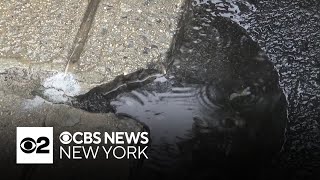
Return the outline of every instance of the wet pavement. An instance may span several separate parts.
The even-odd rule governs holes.
[[[280,84],[286,94],[288,102],[288,114],[289,120],[286,133],[286,141],[284,148],[281,152],[283,167],[292,168],[292,172],[299,177],[308,176],[312,176],[317,177],[319,166],[319,154],[320,150],[319,125],[320,116],[319,111],[320,106],[319,102],[319,82],[320,66],[319,61],[320,53],[320,13],[319,15],[320,5],[319,1],[295,1],[254,1],[254,6],[256,7],[256,11],[250,14],[246,20],[246,23],[250,24],[250,28],[248,28],[248,32],[258,43],[266,53],[275,66],[280,76]]]
[[[218,94],[217,97],[222,99],[226,93],[229,101],[241,94],[245,94],[237,106],[240,116],[244,116],[243,107],[249,94],[253,94],[247,101],[252,101],[256,108],[260,106],[253,100],[261,96],[270,100],[274,99],[270,93],[283,91],[284,95],[281,99],[276,112],[272,110],[277,116],[266,117],[258,108],[252,110],[244,121],[251,122],[249,119],[255,114],[262,115],[266,119],[255,123],[264,125],[267,130],[256,130],[261,133],[269,131],[269,148],[278,147],[277,152],[270,166],[256,169],[259,173],[238,172],[237,176],[245,174],[252,177],[295,178],[316,178],[319,165],[319,131],[318,127],[319,111],[318,87],[319,77],[319,17],[319,3],[315,1],[281,1],[224,1],[193,1],[191,5],[187,6],[180,21],[180,25],[166,60],[167,79],[174,78],[174,87],[160,85],[155,80],[151,89],[145,88],[149,85],[140,84],[135,90],[129,89],[120,91],[115,90],[116,101],[109,103],[112,98],[100,96],[108,106],[110,110],[141,121],[150,127],[151,135],[153,128],[156,135],[155,139],[181,136],[177,130],[174,134],[170,134],[168,124],[173,124],[171,128],[175,129],[173,119],[189,119],[185,116],[193,117],[187,124],[190,130],[195,117],[186,111],[196,106],[191,97],[196,97],[192,84],[218,84],[225,94]],[[214,176],[221,177],[228,172],[233,172],[231,160],[229,166]],[[284,137],[283,144],[276,144],[282,134]],[[175,93],[178,86],[182,92],[182,97]],[[172,118],[172,111],[177,111],[180,116]],[[189,129],[184,127],[185,121],[180,120],[181,129]],[[264,102],[265,107],[272,106],[272,102]],[[274,122],[274,126],[265,126],[264,122],[270,123]],[[203,151],[204,154],[212,154],[212,151]],[[173,155],[178,153],[167,150],[169,154]],[[171,142],[167,139],[163,145],[168,148],[165,144]],[[260,153],[271,151],[260,149]],[[208,93],[218,92],[215,88]],[[116,87],[109,83],[108,88]],[[237,124],[235,120],[231,120],[233,125]],[[171,119],[170,123],[162,119]],[[282,90],[277,88],[278,82]],[[213,105],[217,105],[217,101],[214,101]],[[242,153],[240,157],[247,157]],[[209,163],[209,167],[216,163]],[[246,168],[253,169],[253,165]],[[246,94],[246,89],[251,91]],[[263,164],[269,163],[262,160]],[[287,110],[281,109],[287,106]],[[286,125],[286,129],[280,128]],[[265,140],[259,140],[268,144]],[[245,141],[241,138],[240,143]],[[92,97],[89,92],[88,97]],[[245,158],[241,161],[249,160]],[[208,98],[211,103],[212,99]]]
[[[191,1],[186,1],[183,14],[180,20],[178,29],[165,62],[165,74],[160,74],[159,65],[149,65],[150,69],[143,70],[124,76],[120,76],[110,83],[99,86],[86,93],[71,100],[72,105],[90,112],[113,112],[120,116],[130,117],[144,124],[151,133],[152,143],[149,153],[150,159],[144,161],[140,171],[139,177],[151,177],[155,179],[165,179],[187,177],[196,177],[201,174],[204,178],[224,177],[228,179],[235,177],[248,177],[262,178],[267,168],[273,174],[274,162],[284,143],[285,126],[287,122],[286,99],[279,86],[278,74],[264,52],[259,47],[238,24],[226,18],[211,15],[214,4],[193,5]],[[246,169],[254,169],[253,173],[248,173]],[[216,173],[207,173],[209,168]],[[242,167],[237,166],[242,163]]]

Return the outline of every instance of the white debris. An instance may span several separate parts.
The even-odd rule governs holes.
[[[43,94],[49,101],[59,103],[67,102],[69,99],[69,97],[73,97],[74,96],[79,95],[81,88],[79,84],[72,74],[69,74],[59,73],[49,78],[48,78],[44,81],[43,86],[45,89],[43,93]]]

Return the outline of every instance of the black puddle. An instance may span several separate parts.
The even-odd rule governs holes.
[[[112,112],[122,116],[130,117],[146,125],[151,134],[152,143],[148,153],[149,159],[144,161],[136,176],[159,179],[182,178],[208,178],[229,179],[237,177],[250,177],[258,178],[266,175],[266,170],[271,177],[271,171],[275,171],[277,155],[280,151],[284,141],[284,132],[287,121],[286,100],[278,84],[278,75],[264,53],[239,25],[227,18],[212,16],[208,9],[212,9],[214,5],[210,4],[198,6],[191,6],[192,1],[187,1],[177,34],[168,53],[166,74],[160,74],[158,70],[152,69],[140,70],[131,74],[120,76],[110,83],[94,88],[86,94],[76,97],[71,104],[86,111],[103,113]]]

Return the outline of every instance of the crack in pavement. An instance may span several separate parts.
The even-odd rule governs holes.
[[[65,72],[67,72],[69,68],[70,64],[73,64],[79,61],[81,53],[82,53],[85,44],[86,44],[88,36],[88,34],[92,26],[93,21],[96,14],[96,12],[100,2],[100,0],[90,0],[85,13],[83,17],[82,21],[75,38],[71,49],[67,64],[65,70]]]

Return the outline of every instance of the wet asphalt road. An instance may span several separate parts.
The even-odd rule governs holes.
[[[247,30],[251,37],[255,39],[276,67],[280,77],[280,84],[286,94],[288,102],[288,114],[289,120],[286,133],[286,142],[281,153],[282,167],[291,167],[298,176],[309,175],[317,176],[320,163],[320,132],[319,128],[320,114],[320,36],[320,1],[315,0],[301,1],[297,0],[273,1],[253,1],[257,11],[251,13],[245,22],[251,25]]]
[[[186,28],[179,40],[179,33],[174,41],[182,42],[189,38],[196,41],[185,42],[190,48],[179,47],[179,51],[185,51],[182,56],[178,57],[173,52],[173,58],[168,60],[168,67],[174,66],[179,68],[167,69],[177,75],[178,79],[191,83],[197,82],[205,83],[213,79],[207,76],[206,71],[227,79],[234,79],[237,75],[246,65],[234,63],[226,65],[225,59],[230,60],[233,54],[224,50],[225,47],[232,48],[242,48],[241,43],[247,41],[242,39],[239,46],[232,44],[234,38],[231,33],[243,33],[249,36],[259,45],[262,51],[257,59],[262,59],[266,56],[271,62],[279,76],[271,79],[268,83],[278,80],[287,100],[288,121],[285,133],[285,143],[279,151],[279,156],[274,164],[277,168],[271,177],[296,179],[317,177],[320,163],[320,132],[319,128],[320,112],[319,96],[320,92],[319,84],[320,80],[320,13],[320,2],[315,0],[304,1],[292,0],[278,1],[252,0],[248,1],[226,0],[213,0],[209,1],[192,1],[194,10],[198,8],[203,10],[202,16],[196,16],[195,18],[212,16],[215,21],[218,32],[210,32],[210,28],[205,31],[212,36],[208,39],[219,37],[223,39],[221,48],[214,49],[220,52],[208,58],[220,58],[218,63],[211,67],[203,66],[203,62],[194,61],[185,56],[189,50],[194,49],[198,52],[190,51],[191,57],[200,58],[206,58],[210,44],[201,49],[201,42],[196,42],[199,38],[192,31],[208,27],[207,23],[194,24],[193,28]],[[258,72],[250,74],[251,68],[247,69],[248,74],[238,79],[246,85],[250,84],[251,79],[256,79],[255,75],[262,75]],[[202,21],[204,19],[186,20],[181,19],[180,27],[184,26],[184,22],[190,23]],[[108,91],[120,83],[116,80],[107,87]],[[110,109],[109,101],[104,101],[101,107],[106,106]],[[225,77],[230,68],[236,70]],[[266,65],[264,70],[271,72],[272,70]],[[194,48],[191,44],[200,44],[198,48]],[[243,58],[240,54],[234,56]],[[219,43],[212,46],[219,47]],[[230,19],[233,24],[229,26]],[[210,41],[206,38],[205,43]],[[172,49],[177,48],[173,45]],[[265,174],[270,173],[266,170]],[[253,51],[257,52],[259,48]],[[227,28],[225,33],[224,28]]]
[[[316,0],[285,0],[281,1],[275,0],[249,0],[245,1],[229,0],[217,0],[205,1],[199,0],[192,3],[202,6],[206,6],[211,3],[212,16],[223,17],[229,19],[243,27],[249,35],[264,51],[269,59],[273,64],[279,75],[279,83],[287,98],[288,108],[288,122],[285,134],[286,140],[280,153],[279,164],[283,171],[288,171],[289,177],[294,178],[314,178],[319,177],[320,159],[320,132],[319,128],[320,114],[320,44],[320,1]]]
[[[120,76],[110,83],[95,88],[86,94],[76,97],[72,103],[76,107],[92,112],[113,112],[133,118],[145,124],[151,132],[152,141],[150,153],[151,159],[145,161],[145,165],[142,169],[142,177],[166,178],[186,177],[190,175],[194,177],[204,173],[207,178],[216,176],[230,178],[237,176],[248,177],[261,177],[260,173],[248,173],[246,169],[262,169],[269,168],[273,156],[280,150],[283,143],[283,132],[286,121],[285,100],[278,85],[278,76],[271,63],[255,42],[251,39],[243,28],[236,23],[224,17],[218,17],[210,15],[214,9],[214,4],[195,6],[191,1],[187,1],[179,24],[180,24],[168,55],[168,59],[164,63],[166,68],[164,77],[155,80],[147,76],[158,72],[150,70],[139,71],[125,76]],[[158,64],[148,66],[155,69],[159,68],[162,61]],[[191,160],[186,159],[185,153],[192,154]],[[243,167],[237,167],[238,163],[242,163]],[[212,169],[215,173],[211,173],[207,170]]]

